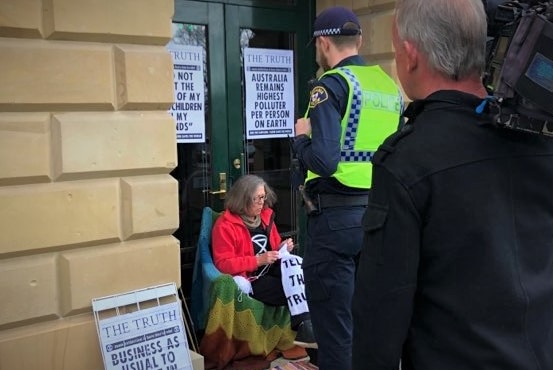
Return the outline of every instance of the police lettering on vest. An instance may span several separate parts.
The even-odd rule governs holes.
[[[348,107],[341,123],[341,158],[336,171],[333,175],[340,183],[350,187],[370,189],[372,181],[372,167],[371,160],[372,156],[384,139],[397,130],[402,106],[402,97],[394,81],[378,66],[355,66],[351,65],[327,71],[322,77],[331,74],[338,74],[344,78],[349,88]],[[308,171],[306,181],[307,182],[318,177],[315,173]]]

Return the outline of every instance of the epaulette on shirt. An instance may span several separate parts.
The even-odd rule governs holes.
[[[398,143],[404,138],[413,132],[415,125],[407,123],[402,129],[396,132],[386,139],[383,144],[380,145],[377,151],[373,156],[371,162],[376,165],[383,163],[388,155],[395,152],[395,149]]]

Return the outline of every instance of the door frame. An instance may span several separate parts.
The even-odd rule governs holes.
[[[278,8],[274,8],[237,5],[225,5],[226,20],[225,27],[228,60],[233,62],[227,62],[227,91],[241,91],[242,69],[240,62],[240,49],[228,46],[233,45],[239,46],[240,33],[234,31],[244,28],[254,28],[275,31],[295,33],[294,68],[296,78],[294,82],[295,96],[295,112],[296,118],[302,115],[307,107],[308,100],[307,95],[307,86],[309,79],[313,76],[315,61],[312,47],[307,46],[311,34],[309,26],[305,32],[298,32],[297,25],[311,25],[312,21],[306,22],[305,19],[311,20],[310,14],[313,10],[311,6],[306,6],[298,11],[290,6],[282,6]],[[228,94],[228,107],[240,107],[240,109],[232,109],[228,111],[229,117],[229,122],[240,122],[240,125],[229,125],[228,131],[229,143],[229,158],[239,158],[243,150],[243,126],[245,121],[242,98],[241,94]],[[233,3],[259,3],[258,1],[234,0]],[[236,176],[238,172],[229,166],[229,174]]]
[[[224,24],[225,19],[223,2],[214,2],[191,0],[175,0],[175,10],[173,18],[173,22],[207,25],[207,43],[208,59],[207,63],[208,73],[209,115],[212,122],[217,122],[217,131],[222,132],[228,132],[228,116],[226,90],[222,92],[220,86],[226,86],[226,60],[225,35],[221,30],[210,25],[220,25]],[[222,172],[228,172],[228,168],[222,166],[221,162],[212,157],[210,161],[211,183],[211,189],[218,189],[219,184],[215,174]],[[210,135],[210,147],[228,156],[228,139],[223,135]],[[212,108],[217,105],[217,109]]]

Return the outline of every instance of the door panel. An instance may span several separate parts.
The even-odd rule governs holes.
[[[173,20],[173,41],[186,45],[202,46],[205,56],[204,69],[205,99],[204,103],[205,123],[205,143],[177,143],[178,166],[171,172],[179,184],[179,227],[173,235],[180,240],[181,252],[181,279],[183,291],[186,297],[190,297],[193,264],[195,258],[196,244],[200,229],[202,209],[206,206],[213,206],[210,193],[211,187],[211,175],[215,169],[211,159],[218,155],[227,156],[228,148],[227,142],[222,134],[214,143],[212,132],[220,129],[218,125],[226,126],[227,119],[226,104],[226,98],[216,86],[224,86],[226,78],[224,68],[225,58],[224,51],[224,40],[219,29],[212,25],[221,25],[224,21],[223,5],[196,1],[188,1],[176,0],[175,5],[175,12]],[[211,109],[216,102],[219,109]],[[214,153],[211,148],[217,148]]]
[[[243,68],[243,55],[242,51],[244,47],[294,50],[295,67],[295,117],[299,116],[298,108],[305,102],[299,101],[297,91],[302,90],[301,86],[305,86],[307,79],[300,71],[309,71],[306,61],[309,60],[308,50],[305,46],[308,41],[308,30],[297,25],[304,25],[303,19],[310,19],[301,12],[285,9],[272,9],[227,5],[225,9],[226,24],[227,66],[228,82],[227,91],[240,91],[242,94],[229,94],[229,107],[241,107],[241,109],[229,110],[229,148],[231,156],[244,158],[245,162],[243,172],[256,174],[264,178],[276,191],[278,199],[275,209],[279,231],[284,235],[293,237],[298,233],[296,207],[296,193],[290,186],[290,171],[291,153],[288,138],[246,140],[245,127],[245,86]]]

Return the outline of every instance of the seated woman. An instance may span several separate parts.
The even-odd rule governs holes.
[[[236,181],[226,195],[225,204],[225,210],[217,220],[213,228],[212,234],[213,256],[215,266],[223,273],[235,276],[241,276],[250,281],[253,292],[252,297],[268,305],[277,306],[284,306],[288,304],[282,283],[279,256],[279,249],[281,244],[285,244],[289,253],[295,247],[291,238],[287,239],[283,242],[274,223],[274,212],[270,207],[276,202],[276,195],[263,179],[255,175],[244,175]],[[291,328],[297,332],[295,343],[300,346],[311,347],[316,347],[308,311],[300,314],[291,316]]]

